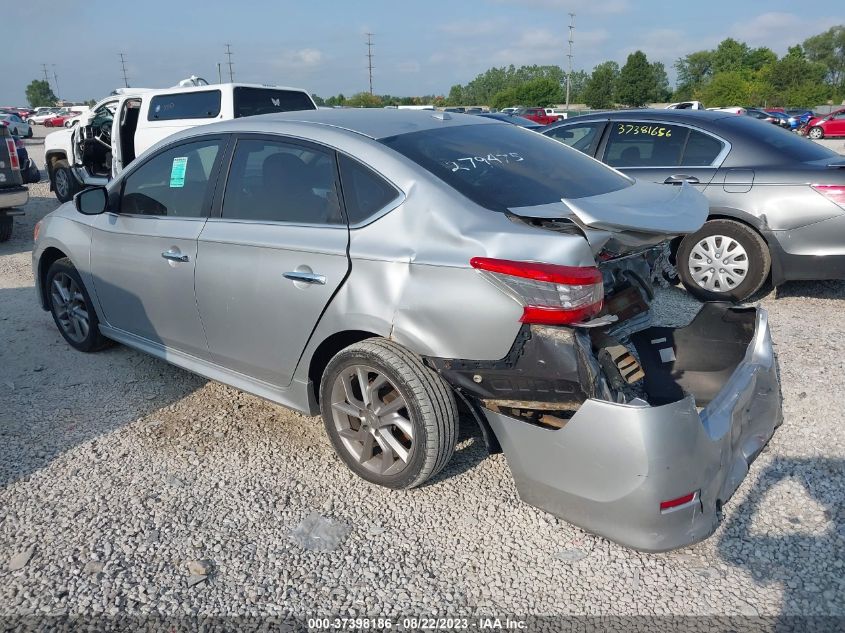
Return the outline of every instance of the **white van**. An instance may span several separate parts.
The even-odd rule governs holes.
[[[45,140],[45,158],[51,189],[62,202],[70,200],[76,192],[88,186],[103,185],[119,173],[141,153],[167,136],[190,127],[230,119],[276,112],[317,109],[308,91],[297,88],[261,85],[228,83],[223,84],[176,87],[162,90],[126,89],[97,103],[74,127],[49,134]]]

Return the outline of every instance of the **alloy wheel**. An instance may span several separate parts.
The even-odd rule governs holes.
[[[68,193],[70,190],[70,185],[68,173],[63,169],[59,169],[54,173],[55,187],[56,191],[59,197],[63,199],[67,198]]]
[[[712,292],[724,292],[732,290],[741,284],[748,274],[749,260],[746,250],[738,241],[733,238],[720,235],[713,235],[705,238],[698,242],[691,250],[688,261],[689,270],[693,279],[700,287]]]
[[[378,475],[395,475],[402,472],[410,462],[414,441],[414,429],[406,400],[386,375],[370,366],[356,364],[345,367],[335,380],[331,394],[332,419],[345,450],[366,469]]]
[[[90,319],[84,296],[76,281],[68,274],[60,272],[53,277],[50,289],[52,305],[57,321],[67,337],[76,343],[82,343],[88,336],[90,328]]]

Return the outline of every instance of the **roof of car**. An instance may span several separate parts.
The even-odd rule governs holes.
[[[566,122],[588,119],[604,119],[635,118],[648,120],[652,119],[659,120],[685,120],[714,121],[725,118],[739,116],[732,113],[716,111],[681,109],[631,109],[622,110],[598,112],[585,115],[581,115],[567,119]]]
[[[471,114],[448,113],[432,111],[408,110],[373,108],[308,110],[252,116],[214,124],[215,130],[230,131],[260,131],[276,123],[307,123],[334,127],[377,139],[426,130],[467,125],[501,125],[501,122]]]

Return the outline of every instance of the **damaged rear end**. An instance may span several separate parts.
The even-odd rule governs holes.
[[[587,239],[598,264],[592,268],[475,257],[470,263],[486,279],[523,306],[522,326],[508,354],[497,362],[434,358],[427,360],[476,410],[505,454],[522,499],[587,530],[641,551],[666,551],[707,538],[717,526],[719,508],[731,497],[782,419],[780,389],[766,313],[761,309],[707,302],[687,326],[679,327],[654,326],[652,305],[654,285],[671,273],[668,240],[699,228],[706,215],[706,205],[692,188],[637,184],[621,191],[537,207],[509,209],[512,221]]]

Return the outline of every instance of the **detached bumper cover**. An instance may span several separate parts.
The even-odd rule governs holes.
[[[718,525],[717,508],[731,497],[748,472],[748,468],[782,421],[781,394],[766,312],[758,308],[754,335],[745,355],[720,393],[699,413],[692,396],[663,406],[627,405],[591,399],[586,401],[562,429],[549,430],[488,410],[483,410],[503,449],[522,500],[547,511],[589,531],[632,548],[645,551],[665,551],[695,543],[709,536]],[[695,490],[695,500],[661,512],[660,502],[680,498]]]

